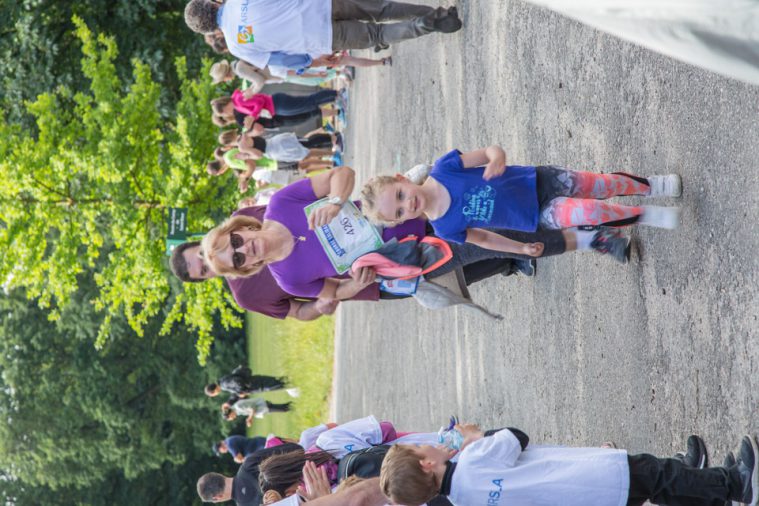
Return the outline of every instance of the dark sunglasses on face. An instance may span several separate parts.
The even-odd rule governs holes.
[[[243,246],[244,242],[244,240],[241,235],[240,235],[236,233],[230,233],[230,244],[234,250],[238,249]]]
[[[245,263],[246,259],[245,254],[240,252],[234,251],[232,257],[233,268],[240,270]],[[243,246],[244,240],[240,234],[234,233],[230,233],[230,244],[233,250],[236,250]]]
[[[232,258],[233,265],[235,269],[240,270],[244,265],[246,260],[246,256],[242,253],[240,252],[237,252],[233,253]]]

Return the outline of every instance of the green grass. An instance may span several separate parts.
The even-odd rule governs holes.
[[[267,393],[262,396],[273,402],[285,402],[292,400],[294,410],[285,414],[277,413],[266,415],[264,419],[255,419],[249,435],[265,435],[272,433],[281,436],[297,438],[303,429],[327,421],[333,368],[334,322],[333,317],[323,317],[313,322],[300,322],[296,320],[279,320],[253,313],[246,313],[246,326],[249,363],[253,373],[288,377],[292,385],[301,389],[300,398],[292,399],[283,391]]]

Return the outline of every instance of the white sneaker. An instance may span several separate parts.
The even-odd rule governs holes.
[[[640,219],[637,223],[643,225],[672,230],[678,227],[679,224],[680,208],[676,207],[646,206],[643,206],[644,212]]]
[[[650,188],[650,197],[680,197],[682,194],[682,186],[681,177],[676,174],[670,174],[668,175],[661,175],[651,176],[647,178]]]
[[[300,389],[298,388],[289,388],[285,390],[289,396],[293,398],[296,398],[300,396]]]

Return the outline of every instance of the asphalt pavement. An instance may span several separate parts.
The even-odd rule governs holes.
[[[471,287],[474,300],[506,316],[500,323],[461,308],[430,312],[412,301],[348,302],[339,308],[333,411],[338,422],[372,413],[404,430],[436,430],[452,415],[490,427],[510,425],[523,429],[536,442],[595,446],[608,439],[629,450],[669,454],[682,448],[689,433],[702,434],[717,462],[747,431],[759,431],[759,227],[759,87],[734,81],[651,52],[550,12],[518,1],[462,1],[456,2],[465,27],[454,35],[434,35],[392,46],[393,66],[359,69],[351,92],[346,161],[357,170],[357,188],[372,175],[402,171],[419,162],[432,161],[452,148],[470,150],[496,143],[504,146],[510,164],[554,164],[594,171],[627,171],[641,175],[677,172],[683,177],[683,198],[657,200],[657,204],[682,206],[682,225],[676,232],[641,227],[628,230],[635,242],[632,263],[623,266],[593,253],[573,253],[539,261],[536,278],[496,276]]]

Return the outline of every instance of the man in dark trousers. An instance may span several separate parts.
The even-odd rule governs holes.
[[[205,393],[210,397],[214,397],[218,395],[223,391],[231,393],[239,397],[245,397],[250,394],[286,388],[287,379],[283,377],[277,377],[262,375],[253,375],[249,367],[240,365],[229,374],[219,378],[218,383],[211,383],[205,386]],[[287,388],[286,391],[292,397],[298,397],[298,390],[294,388]]]

